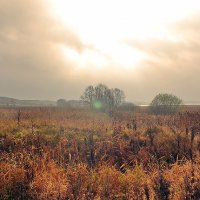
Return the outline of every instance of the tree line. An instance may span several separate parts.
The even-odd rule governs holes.
[[[89,104],[89,107],[92,109],[97,109],[103,111],[112,111],[116,109],[124,102],[125,102],[125,95],[124,91],[118,88],[109,88],[105,85],[103,84],[99,84],[95,86],[93,86],[91,85],[86,88],[84,92],[81,96],[81,100]]]
[[[87,87],[81,96],[81,100],[87,104],[88,104],[91,109],[97,109],[99,110],[108,112],[113,111],[119,109],[121,105],[125,102],[125,94],[123,90],[116,88],[108,88],[106,85],[102,84],[98,84],[97,86],[93,86],[91,85]],[[167,114],[175,114],[183,103],[183,101],[175,95],[171,94],[163,93],[165,94],[160,94],[156,95],[154,99],[151,102],[149,107],[149,111],[153,114],[160,114],[158,115]]]

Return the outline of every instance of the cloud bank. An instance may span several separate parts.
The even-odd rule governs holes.
[[[110,60],[109,56],[104,52],[91,45],[86,45],[80,38],[78,33],[65,25],[50,13],[49,4],[47,0],[0,0],[0,96],[6,96],[24,99],[57,99],[62,97],[68,99],[77,99],[87,85],[102,82],[106,84],[110,87],[118,87],[124,90],[129,101],[150,101],[157,93],[164,92],[174,93],[187,101],[194,100],[200,100],[200,81],[199,77],[200,71],[200,14],[195,15],[170,25],[169,29],[171,38],[165,38],[161,39],[153,38],[147,38],[142,40],[137,38],[132,38],[122,42],[124,44],[143,53],[147,57],[134,67],[129,69],[114,61]],[[87,57],[88,52],[100,59],[99,64],[105,66],[101,69],[95,68],[94,64],[89,57],[87,63],[91,68],[80,69],[76,67]],[[64,55],[63,49],[67,49],[66,54],[72,52],[76,55],[75,59],[70,59],[70,55]]]
[[[141,68],[143,68],[143,71],[141,75],[143,78],[140,83],[144,86],[144,91],[150,90],[152,95],[154,92],[154,95],[159,92],[167,92],[174,93],[180,96],[187,101],[200,99],[200,95],[198,91],[200,90],[200,81],[199,77],[200,71],[200,15],[195,15],[175,23],[170,26],[170,30],[173,37],[172,39],[149,39],[142,41],[136,40],[132,40],[126,41],[126,44],[138,49],[148,55],[148,59],[141,64]]]
[[[84,48],[82,43],[75,33],[53,18],[48,12],[47,1],[43,0],[1,0],[0,3],[0,78],[1,82],[0,87],[0,95],[11,96],[23,98],[53,98],[62,94],[67,91],[67,80],[65,80],[66,76],[70,77],[71,70],[73,69],[73,64],[67,61],[62,54],[61,47],[63,46],[79,52]]]

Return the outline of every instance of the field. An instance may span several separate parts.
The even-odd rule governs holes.
[[[57,108],[0,108],[0,199],[5,200],[17,199],[32,200],[121,200],[184,200],[200,199],[200,108],[192,109],[185,108],[175,116],[157,116],[146,113],[144,107],[141,112],[118,112],[110,116],[104,113],[84,110]]]

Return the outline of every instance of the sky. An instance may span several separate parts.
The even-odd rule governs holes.
[[[136,101],[149,102],[159,93],[169,93],[174,94],[186,101],[200,101],[200,18],[200,1],[196,0],[120,0],[7,0],[0,0],[0,96],[4,96],[22,99],[43,99],[56,100],[60,98],[71,99],[79,99],[85,88],[89,85],[105,84],[111,88],[119,88],[125,91],[127,101]]]

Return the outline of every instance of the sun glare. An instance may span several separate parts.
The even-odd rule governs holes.
[[[88,66],[89,63],[98,68],[108,62],[118,63],[118,65],[129,68],[133,68],[140,60],[144,59],[144,55],[139,51],[133,48],[127,46],[121,41],[126,40],[144,40],[149,38],[170,39],[171,36],[168,30],[168,25],[171,23],[181,19],[195,12],[199,8],[200,2],[193,0],[170,0],[166,1],[154,0],[151,1],[145,0],[138,1],[134,0],[83,0],[85,1],[75,0],[71,1],[67,0],[51,0],[54,13],[56,17],[76,32],[83,42],[84,44],[94,46],[93,50],[88,49],[86,52],[76,53],[68,49],[64,49],[65,55],[73,60],[78,60],[82,62],[79,66],[83,67]]]

